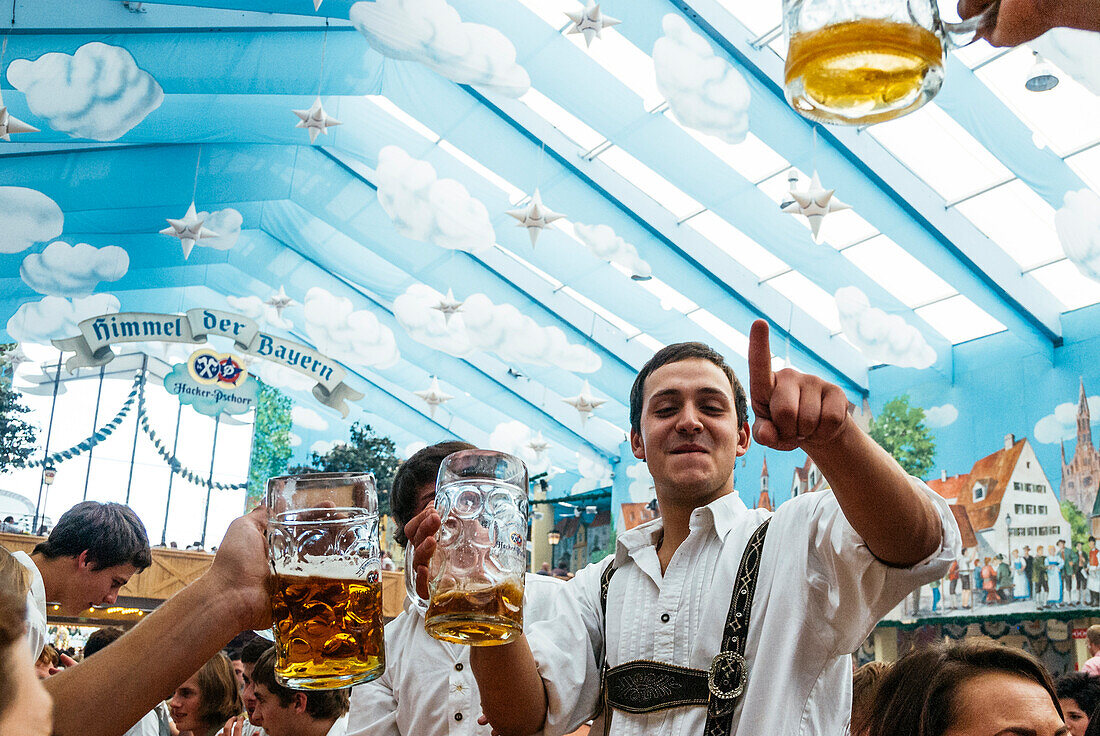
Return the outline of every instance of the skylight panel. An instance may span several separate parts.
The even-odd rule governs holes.
[[[766,282],[785,296],[809,316],[822,324],[832,332],[840,332],[841,328],[835,300],[829,293],[797,271],[789,271]]]
[[[446,140],[440,140],[438,146],[466,166],[504,192],[513,204],[517,203],[526,197],[526,193],[507,180],[497,174],[493,171]]]
[[[983,39],[981,39],[964,48],[958,49],[953,52],[958,59],[969,68],[973,68],[978,65],[987,62],[992,58],[1005,51],[1004,49],[993,47]]]
[[[1067,158],[1066,162],[1075,173],[1096,193],[1100,195],[1100,146],[1097,146]],[[1100,130],[1096,134],[1100,137]]]
[[[563,282],[556,279],[513,252],[497,244],[493,244],[497,250],[523,266],[544,281],[552,286],[556,290],[564,286]]]
[[[750,30],[754,34],[761,35],[782,24],[782,13],[781,2],[753,2],[746,0],[718,0],[718,3]]]
[[[558,290],[562,293],[567,295],[621,331],[627,338],[642,332],[639,328],[623,319],[614,313],[588,298],[571,287],[563,286]]]
[[[1063,260],[1041,267],[1030,272],[1033,277],[1056,297],[1065,307],[1064,311],[1076,309],[1100,302],[1100,283],[1084,276],[1069,260]]]
[[[571,114],[544,95],[531,87],[519,100],[577,144],[585,151],[591,150],[604,141],[605,137]]]
[[[933,102],[910,115],[870,127],[868,132],[948,202],[961,198],[1010,177],[1012,173],[972,136]]]
[[[830,213],[822,224],[821,234],[823,242],[839,250],[868,239],[878,234],[878,230],[852,209],[847,209]]]
[[[1004,331],[1006,327],[963,295],[959,294],[944,300],[918,308],[914,311],[931,326],[947,338],[953,345],[999,332]]]
[[[385,112],[421,136],[433,143],[439,142],[441,137],[430,128],[408,113],[387,97],[383,95],[367,95],[365,97]]]
[[[987,235],[1024,269],[1060,258],[1064,254],[1053,223],[1054,209],[1021,181],[1017,180],[957,205],[957,209]]]
[[[648,291],[659,299],[663,310],[676,310],[684,315],[700,307],[696,303],[659,279],[655,277],[645,281],[637,282],[640,287]]]
[[[655,353],[665,347],[665,345],[648,334],[643,332],[630,339],[640,343],[650,350]]]
[[[684,224],[694,230],[721,249],[754,274],[757,278],[762,279],[789,269],[788,265],[713,211],[707,210],[687,220]]]
[[[903,303],[910,308],[956,294],[955,289],[884,234],[843,251],[844,256]]]
[[[686,316],[721,342],[723,347],[726,347],[743,358],[747,358],[748,352],[748,336],[732,327],[727,323],[706,309],[701,308]]]
[[[784,158],[751,132],[747,134],[745,141],[736,145],[728,143],[712,135],[704,133],[681,124],[671,110],[665,110],[664,115],[725,163],[751,182],[756,182],[787,168],[790,164]]]
[[[522,4],[555,29],[559,29],[569,22],[566,13],[583,9],[583,4],[577,0],[519,0]]]
[[[645,109],[651,110],[665,100],[656,85],[656,78],[652,58],[615,30],[605,28],[599,41],[590,47],[586,46],[583,34],[566,34],[565,38],[582,50],[596,62],[639,96]]]
[[[613,145],[599,155],[598,159],[672,213],[678,220],[703,209],[703,205],[619,147]]]

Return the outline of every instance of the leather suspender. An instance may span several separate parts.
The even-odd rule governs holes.
[[[699,670],[647,660],[634,660],[609,669],[606,660],[606,605],[608,590],[615,567],[608,565],[601,578],[601,608],[604,616],[605,638],[601,682],[601,703],[604,713],[604,735],[608,734],[613,709],[636,713],[646,713],[677,707],[699,705],[707,707],[707,719],[703,736],[728,736],[731,730],[733,713],[747,683],[748,670],[744,657],[750,616],[769,519],[760,525],[751,536],[742,556],[735,580],[719,653],[713,659],[709,670]]]

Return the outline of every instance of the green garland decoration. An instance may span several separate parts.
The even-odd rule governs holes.
[[[179,460],[165,445],[150,426],[147,413],[144,408],[140,408],[138,415],[139,423],[143,431],[152,442],[158,453],[169,466],[172,472],[191,483],[206,488],[212,488],[216,490],[239,490],[247,487],[247,483],[229,484],[214,482],[199,476],[184,466]]]

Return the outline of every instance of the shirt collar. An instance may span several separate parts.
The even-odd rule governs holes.
[[[719,540],[724,541],[739,516],[749,510],[735,490],[722,496],[705,506],[697,508],[691,514],[690,529],[701,528],[712,528]],[[663,532],[663,519],[657,518],[625,532],[617,537],[616,552],[614,563],[615,568],[621,566],[633,552],[643,547],[657,544]]]

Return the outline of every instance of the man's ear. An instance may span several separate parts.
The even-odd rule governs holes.
[[[638,459],[645,460],[645,453],[644,444],[640,434],[632,428],[629,437],[631,447],[633,455]]]
[[[747,420],[741,425],[738,434],[738,440],[736,456],[739,457],[745,454],[751,445],[752,437],[750,426]]]
[[[88,558],[89,554],[89,550],[83,550],[75,559],[75,566],[79,571],[90,569],[92,568],[92,563]]]
[[[299,691],[294,693],[294,702],[292,703],[292,707],[295,713],[301,714],[306,712],[308,696],[304,693]]]

